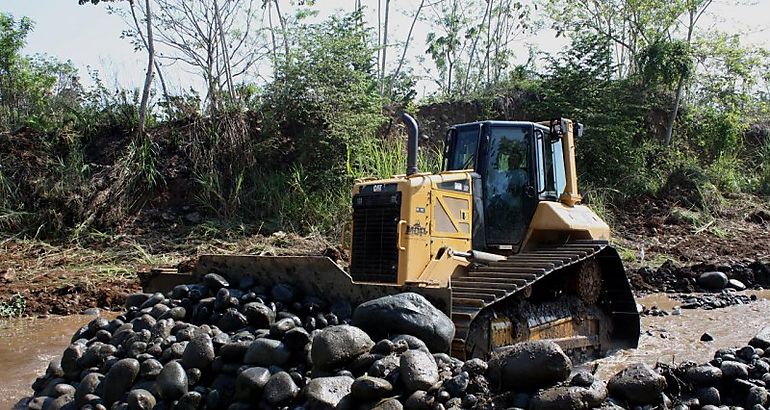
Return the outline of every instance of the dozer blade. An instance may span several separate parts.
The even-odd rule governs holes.
[[[238,255],[201,255],[193,272],[193,279],[197,280],[207,273],[219,273],[236,282],[245,276],[254,277],[259,285],[269,287],[279,283],[289,284],[307,295],[315,296],[328,301],[347,300],[354,306],[379,297],[405,292],[414,292],[423,295],[436,307],[449,315],[451,291],[447,288],[439,288],[407,285],[403,286],[369,283],[353,282],[351,277],[338,265],[327,257],[315,256],[260,256]]]

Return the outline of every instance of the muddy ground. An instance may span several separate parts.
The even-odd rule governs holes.
[[[24,313],[29,316],[78,314],[89,308],[119,309],[128,294],[141,288],[137,273],[156,266],[172,266],[187,270],[198,255],[210,253],[270,255],[322,255],[337,245],[319,236],[302,237],[281,232],[263,235],[258,228],[225,229],[203,222],[180,230],[179,220],[184,215],[161,215],[150,229],[132,229],[129,233],[113,234],[90,233],[72,241],[53,244],[34,240],[0,239],[0,316],[18,312],[19,304],[23,303]],[[633,286],[640,292],[648,293],[660,291],[693,291],[687,287],[671,286],[671,276],[692,276],[711,268],[736,264],[748,266],[757,261],[770,262],[770,203],[763,199],[750,196],[735,196],[725,200],[717,213],[705,214],[683,209],[679,203],[643,197],[609,210],[609,218],[614,229],[614,242],[623,259]],[[745,280],[750,287],[764,286],[761,281]],[[661,271],[660,266],[672,268]]]

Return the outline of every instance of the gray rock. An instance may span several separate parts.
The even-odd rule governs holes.
[[[127,296],[125,304],[125,308],[137,307],[137,308],[147,301],[152,295],[148,293],[134,293]]]
[[[267,329],[275,322],[275,312],[262,303],[252,302],[244,305],[241,311],[241,313],[247,318],[248,324],[258,329]]]
[[[344,398],[350,394],[354,379],[347,376],[336,376],[334,377],[323,377],[312,379],[305,388],[305,395],[308,402],[308,406],[310,410],[318,410],[335,409],[342,402]]]
[[[426,410],[431,409],[432,399],[426,391],[419,390],[421,391],[416,391],[409,396],[403,406],[405,410]]]
[[[748,380],[749,370],[748,366],[742,363],[733,361],[723,361],[720,367],[724,379],[731,380],[739,379],[744,380]]]
[[[286,404],[298,396],[300,390],[299,388],[288,373],[283,371],[272,375],[264,386],[264,390],[263,397],[270,403],[274,405]]]
[[[577,410],[585,410],[598,407],[607,399],[607,389],[601,381],[595,381],[590,387],[566,386],[553,387],[539,392],[530,400],[529,407],[530,410],[560,410],[564,409]]]
[[[608,387],[610,395],[616,398],[624,400],[630,403],[642,405],[656,403],[667,385],[664,377],[659,374],[652,368],[645,364],[634,364],[621,371],[615,375],[609,380]]]
[[[351,394],[353,398],[362,401],[373,401],[378,400],[388,395],[393,391],[393,387],[391,383],[384,379],[368,376],[362,376],[354,381],[351,387]]]
[[[244,357],[252,341],[242,340],[244,341],[237,341],[228,343],[221,347],[219,353],[221,357],[225,360],[235,362],[243,362]]]
[[[128,410],[151,410],[155,407],[156,403],[156,399],[149,391],[141,389],[130,390],[126,401],[128,405]]]
[[[448,352],[455,332],[454,324],[448,316],[431,305],[429,301],[419,294],[409,292],[375,299],[364,303],[358,306],[353,313],[352,324],[361,328],[378,340],[386,337],[390,334],[407,334],[412,335],[422,340],[432,352]]]
[[[386,399],[379,402],[374,405],[370,410],[402,410],[403,406],[398,400],[394,398],[389,398],[391,399]]]
[[[179,399],[177,403],[174,407],[174,410],[198,410],[202,408],[201,404],[203,401],[203,397],[201,393],[197,391],[190,391],[184,395]]]
[[[727,285],[728,288],[737,289],[735,290],[742,291],[747,289],[746,285],[742,282],[736,279],[729,279]]]
[[[414,336],[410,335],[397,335],[390,339],[397,346],[404,343],[407,345],[407,349],[417,350],[421,350],[430,353],[430,350],[424,342],[418,338]]]
[[[749,345],[756,348],[760,348],[766,350],[770,347],[770,326],[766,326],[761,328],[759,332],[750,340]]]
[[[217,326],[224,332],[233,332],[243,328],[247,325],[248,321],[246,317],[235,309],[230,307],[225,313],[218,321]]]
[[[236,377],[236,398],[245,402],[251,400],[258,401],[259,398],[264,388],[271,376],[270,372],[268,369],[261,367],[251,367],[244,370]]]
[[[117,361],[110,369],[105,376],[102,382],[103,397],[105,402],[108,406],[121,399],[128,389],[133,383],[139,373],[140,367],[140,363],[135,359],[128,358]]]
[[[557,344],[549,341],[529,341],[501,349],[494,354],[489,363],[489,374],[492,382],[504,390],[531,391],[550,386],[567,379],[571,371],[572,363]]]
[[[54,386],[53,393],[53,397],[57,397],[65,395],[74,396],[76,392],[76,388],[69,384],[61,383]]]
[[[222,276],[218,274],[214,273],[210,273],[203,276],[203,283],[210,289],[215,292],[222,288],[229,288],[229,282]]]
[[[192,368],[207,369],[211,364],[215,357],[214,347],[211,339],[207,334],[199,333],[194,335],[185,348],[182,357],[182,361],[187,368]]]
[[[443,385],[444,389],[449,393],[451,397],[460,397],[466,390],[468,386],[470,381],[470,375],[466,372],[461,372],[461,373],[445,381]]]
[[[596,380],[594,376],[586,370],[580,370],[574,374],[570,381],[570,386],[590,387]]]
[[[692,367],[686,370],[685,375],[690,382],[703,386],[710,386],[719,382],[722,377],[722,373],[721,369],[710,365],[701,365]]]
[[[78,343],[73,343],[67,347],[63,353],[61,360],[61,368],[68,379],[75,380],[78,376],[81,370],[77,364],[86,351],[85,345]]]
[[[432,386],[437,383],[439,379],[438,368],[432,355],[420,350],[409,350],[402,355],[400,359],[400,376],[407,390],[411,392],[419,390],[427,390]]]
[[[388,355],[381,359],[376,360],[371,366],[368,371],[369,375],[377,377],[384,377],[388,376],[391,372],[395,371],[399,368],[400,360],[398,356],[394,355]]]
[[[286,364],[291,357],[291,353],[281,341],[263,338],[252,341],[244,357],[244,364],[266,367],[275,366],[282,366]]]
[[[154,359],[147,359],[141,363],[140,368],[140,376],[144,378],[148,378],[152,379],[158,376],[162,370],[163,366],[158,360]]]
[[[749,390],[746,397],[746,408],[752,408],[753,406],[758,405],[764,408],[768,401],[768,393],[766,389],[762,387],[756,386],[752,386]]]
[[[331,326],[324,329],[314,337],[312,343],[311,356],[314,368],[326,371],[331,371],[349,364],[358,356],[369,351],[374,345],[372,339],[362,330],[356,327],[347,325],[340,325],[338,326]]]
[[[701,288],[709,290],[720,290],[725,288],[728,283],[728,277],[724,273],[716,271],[706,272],[702,274],[698,277],[696,282]]]
[[[92,394],[101,395],[100,384],[104,378],[104,375],[96,372],[88,374],[82,379],[77,388],[75,395],[75,401],[78,406],[85,404],[84,399],[86,395]]]
[[[708,405],[717,406],[721,405],[721,398],[719,390],[715,387],[704,387],[696,390],[694,395],[698,400],[703,409]]]
[[[165,401],[172,402],[183,396],[188,390],[188,379],[186,371],[178,361],[171,361],[165,365],[156,380],[156,386],[161,398]]]
[[[464,363],[462,367],[462,371],[466,371],[471,375],[482,375],[486,374],[488,367],[488,363],[478,358],[474,358],[469,360]]]

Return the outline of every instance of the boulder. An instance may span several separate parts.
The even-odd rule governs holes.
[[[759,332],[750,340],[749,345],[756,348],[760,348],[766,350],[770,347],[770,326],[766,326],[761,328]]]
[[[308,403],[309,410],[324,410],[337,408],[341,403],[350,393],[354,379],[347,376],[336,376],[334,377],[321,377],[313,379],[309,382],[305,389],[305,393]]]
[[[715,271],[707,272],[702,274],[697,278],[696,283],[702,288],[708,290],[721,290],[725,288],[728,283],[728,279],[727,275],[721,272]]]
[[[699,366],[695,366],[687,369],[685,373],[687,380],[695,384],[703,386],[711,386],[719,382],[722,377],[722,372],[720,368],[709,365],[701,365]]]
[[[300,391],[299,388],[288,373],[282,371],[271,376],[264,387],[263,398],[269,403],[276,406],[287,403],[296,398]]]
[[[244,357],[244,364],[268,367],[273,366],[282,366],[288,362],[291,356],[290,352],[282,342],[276,340],[264,338],[260,338],[251,343]]]
[[[408,391],[427,390],[432,386],[438,382],[439,378],[438,368],[432,354],[419,350],[409,350],[402,355],[400,359],[400,373],[401,379]]]
[[[405,334],[414,336],[422,340],[431,352],[448,352],[455,332],[454,324],[449,317],[435,307],[421,295],[412,292],[378,298],[364,303],[358,306],[353,313],[352,324],[361,328],[378,340],[392,335]]]
[[[271,377],[270,371],[268,369],[261,367],[250,367],[239,373],[236,379],[236,398],[242,401],[246,402],[250,400],[258,400],[265,386]]]
[[[731,380],[739,379],[743,380],[747,380],[749,375],[749,367],[742,363],[734,361],[723,361],[720,367],[724,379]]]
[[[549,341],[528,341],[501,349],[494,354],[489,363],[489,375],[492,382],[503,390],[532,391],[542,388],[552,386],[567,379],[571,371],[572,365],[570,360],[556,343]]]
[[[657,402],[667,385],[665,378],[647,364],[634,364],[614,375],[608,382],[608,389],[611,396],[637,405],[653,404]]]
[[[530,410],[560,410],[564,409],[577,410],[585,410],[599,407],[606,400],[608,392],[603,382],[599,381],[595,381],[590,387],[570,386],[563,386],[553,387],[539,392],[530,400],[529,407]]]
[[[205,369],[210,366],[215,357],[214,347],[211,339],[207,334],[199,333],[194,335],[185,348],[182,357],[182,361],[187,368],[192,368]]]
[[[388,395],[393,391],[393,387],[391,383],[384,379],[368,376],[362,376],[355,380],[351,386],[351,393],[354,398],[361,401],[373,401],[378,400]]]
[[[127,398],[128,410],[151,410],[155,408],[156,404],[156,399],[149,391],[142,389],[137,389],[129,391]]]
[[[314,368],[325,371],[333,370],[344,366],[350,363],[358,356],[369,351],[374,345],[372,339],[362,330],[356,327],[347,325],[339,325],[325,328],[313,338],[311,353],[312,361]]]
[[[739,291],[742,291],[747,289],[746,285],[742,282],[736,279],[729,279],[727,286],[729,288],[735,289]]]
[[[165,401],[170,402],[177,400],[188,392],[188,379],[187,374],[181,364],[176,361],[171,361],[165,365],[156,380],[156,386],[161,398]]]
[[[140,370],[140,363],[135,359],[128,358],[117,361],[110,369],[105,376],[102,382],[103,398],[108,407],[113,403],[120,400],[134,382]]]

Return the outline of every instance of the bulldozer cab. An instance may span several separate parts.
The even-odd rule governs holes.
[[[531,122],[485,121],[459,125],[451,128],[447,134],[444,155],[443,171],[462,170],[472,170],[476,173],[474,207],[474,249],[487,249],[514,252],[519,250],[539,201],[557,201],[566,186],[565,166],[561,136],[561,123],[545,125]]]

